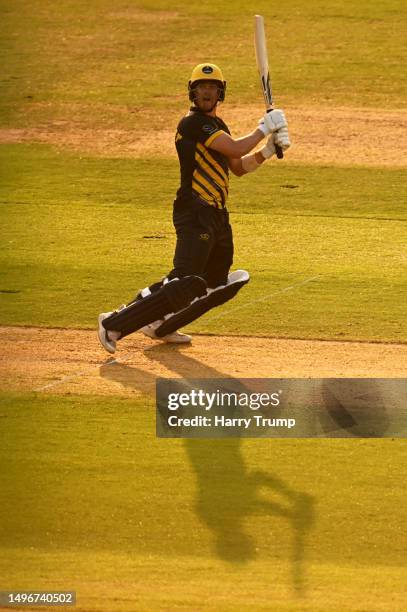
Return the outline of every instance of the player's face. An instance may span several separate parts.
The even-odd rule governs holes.
[[[205,112],[210,112],[216,104],[218,100],[219,94],[219,88],[218,84],[214,81],[209,80],[207,81],[202,81],[196,85],[195,90],[195,102],[198,107]]]

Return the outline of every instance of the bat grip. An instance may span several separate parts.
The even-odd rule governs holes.
[[[282,149],[279,145],[275,144],[276,154],[276,155],[278,159],[282,159],[284,156],[283,150]]]

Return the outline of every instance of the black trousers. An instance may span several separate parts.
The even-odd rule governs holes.
[[[232,231],[229,221],[229,215],[226,210],[217,208],[198,200],[185,202],[174,201],[173,222],[176,230],[177,240],[173,263],[174,267],[167,278],[183,277],[189,275],[198,275],[205,279],[210,289],[226,283],[228,274],[233,262],[233,238]]]

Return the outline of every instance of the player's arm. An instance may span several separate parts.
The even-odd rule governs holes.
[[[245,137],[235,140],[228,134],[221,132],[213,136],[212,142],[208,146],[221,153],[227,157],[230,170],[237,176],[242,176],[247,173],[255,171],[266,160],[272,157],[276,152],[276,145],[279,145],[285,151],[290,145],[288,130],[284,114],[281,110],[277,110],[269,113],[260,121],[260,127],[249,135]],[[265,135],[270,135],[264,147],[254,153],[249,153]],[[260,139],[258,132],[261,132]]]
[[[234,158],[228,158],[228,164],[230,169],[232,173],[239,177],[245,175],[252,170],[245,169],[244,166],[248,160],[244,161],[245,157],[249,158],[249,157],[253,158],[253,170],[257,169],[266,159],[261,152],[262,151],[258,151],[253,154],[248,155],[238,159]]]
[[[287,128],[287,123],[285,117],[284,112],[278,109],[276,109],[265,114],[263,118],[259,121],[259,127],[249,134],[241,138],[235,139],[225,132],[219,131],[211,136],[207,145],[208,147],[217,151],[228,158],[237,159],[241,158],[246,155],[255,148],[264,137],[268,136]]]
[[[225,132],[219,132],[219,135],[209,144],[209,148],[215,150],[230,159],[239,159],[251,151],[264,137],[263,132],[258,128],[248,135],[238,139],[233,139],[230,135]]]
[[[280,144],[281,139],[277,132],[268,137],[268,139],[265,145],[258,151],[254,153],[250,153],[238,159],[232,158],[228,158],[229,169],[237,176],[242,176],[258,169],[262,163],[276,154],[276,144]],[[287,134],[287,138],[284,142],[284,150],[290,146],[288,138],[288,131]]]

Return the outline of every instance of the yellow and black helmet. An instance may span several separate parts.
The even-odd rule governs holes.
[[[194,102],[194,95],[193,91],[194,87],[199,81],[206,80],[213,80],[219,83],[219,95],[218,99],[221,103],[225,99],[226,83],[223,77],[223,75],[219,67],[214,64],[208,63],[203,63],[194,67],[188,85],[189,99]]]

